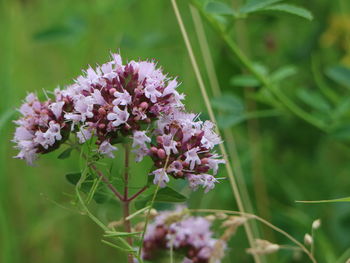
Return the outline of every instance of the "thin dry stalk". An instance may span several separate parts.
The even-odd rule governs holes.
[[[244,216],[248,218],[249,219],[254,219],[269,227],[270,228],[286,237],[287,238],[299,247],[309,258],[313,263],[317,263],[316,259],[314,257],[310,251],[300,242],[293,237],[285,231],[276,226],[264,219],[260,217],[253,214],[237,211],[224,210],[208,209],[190,209],[191,212],[200,213],[222,213],[227,214]]]
[[[210,51],[208,42],[199,12],[190,4],[190,8],[193,21],[199,44],[203,58],[210,84],[211,89],[214,97],[220,97],[222,94],[220,87],[212,58]],[[254,214],[254,211],[245,182],[240,160],[233,133],[232,130],[227,128],[223,130],[225,141],[228,146],[228,152],[231,160],[235,160],[235,165],[232,165],[237,181],[238,187],[239,187],[243,202],[247,211]],[[251,223],[253,232],[255,238],[259,237],[258,229],[255,223]]]
[[[193,53],[192,47],[190,42],[182,19],[177,5],[176,0],[171,0],[175,15],[177,19],[182,35],[184,39],[187,50],[198,82],[205,104],[209,114],[210,118],[213,123],[216,123],[216,119],[208,97],[200,71]],[[226,150],[222,143],[220,146],[220,150],[227,165],[225,165],[230,182],[233,192],[234,196],[236,200],[239,211],[244,212],[245,210],[240,194],[232,169],[231,164],[228,159]],[[248,240],[251,246],[255,245],[254,244],[254,240],[251,228],[249,224],[244,224],[244,225]],[[260,262],[260,259],[254,255],[255,262]],[[216,126],[216,131],[220,136],[220,132]]]

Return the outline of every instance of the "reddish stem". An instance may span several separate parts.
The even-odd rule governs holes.
[[[148,186],[146,185],[133,195],[129,198],[128,197],[127,201],[130,202],[136,198],[148,188]]]
[[[122,200],[123,202],[124,198],[110,182],[108,179],[102,172],[98,170],[94,164],[90,164],[89,166],[94,170],[101,179],[113,193],[121,202]]]

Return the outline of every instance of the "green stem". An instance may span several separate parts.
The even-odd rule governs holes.
[[[129,174],[129,158],[130,152],[129,145],[125,143],[124,148],[125,155],[124,164],[124,195],[122,200],[123,206],[123,219],[125,231],[129,233],[131,232],[131,224],[130,220],[127,220],[127,216],[128,218],[130,214],[130,206],[129,208],[130,201],[128,200]],[[128,257],[128,261],[129,263],[133,263],[133,254],[129,252]],[[130,235],[127,239],[129,245],[132,246],[132,238]]]
[[[325,124],[321,121],[315,118],[310,114],[299,107],[279,90],[274,87],[266,76],[262,74],[255,68],[253,63],[242,51],[236,44],[232,39],[224,30],[220,24],[212,17],[205,13],[202,7],[200,2],[197,0],[191,0],[192,4],[198,9],[201,14],[212,27],[224,41],[225,43],[243,66],[262,83],[263,86],[265,87],[275,95],[290,111],[305,121],[324,131],[327,131]]]

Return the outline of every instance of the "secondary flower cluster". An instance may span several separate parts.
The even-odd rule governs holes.
[[[146,61],[132,61],[124,65],[119,54],[113,54],[113,60],[94,69],[88,68],[83,75],[78,77],[74,84],[63,89],[55,89],[54,98],[41,103],[34,94],[29,94],[19,110],[23,117],[15,122],[18,126],[13,140],[20,152],[16,157],[27,161],[31,165],[40,153],[46,153],[56,149],[72,134],[76,135],[81,144],[93,138],[97,146],[97,153],[114,159],[114,151],[118,150],[115,145],[124,137],[131,137],[133,141],[132,146],[136,155],[136,161],[141,161],[144,156],[151,156],[156,168],[154,172],[154,183],[164,186],[169,180],[168,175],[178,178],[187,179],[194,190],[201,185],[207,190],[212,189],[217,181],[213,175],[207,174],[210,169],[215,175],[219,164],[223,162],[218,155],[212,152],[214,146],[222,141],[213,131],[214,125],[208,121],[204,122],[197,120],[197,115],[185,113],[183,102],[184,95],[179,93],[176,89],[178,85],[176,79],[171,79],[164,75],[154,62]],[[157,138],[151,143],[151,137]]]
[[[184,253],[185,257],[182,263],[207,263],[214,258],[216,259],[210,262],[219,263],[226,245],[217,239],[213,238],[213,234],[210,229],[211,227],[211,222],[203,217],[195,216],[189,216],[182,210],[177,209],[176,211],[164,211],[159,213],[148,227],[145,235],[143,247],[143,252],[142,256],[144,259],[151,260],[157,257],[162,250],[168,251],[172,248],[174,252]],[[219,253],[214,250],[221,250]],[[216,255],[220,254],[219,259]],[[220,247],[216,245],[220,243]]]

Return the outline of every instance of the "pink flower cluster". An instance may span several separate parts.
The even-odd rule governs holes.
[[[33,164],[39,153],[47,153],[59,147],[59,145],[67,139],[71,128],[69,123],[65,122],[64,117],[63,109],[65,102],[53,102],[49,100],[43,103],[38,100],[37,96],[31,93],[27,95],[24,103],[19,110],[23,117],[15,121],[18,126],[16,129],[13,141],[17,144],[16,146],[20,151],[16,158],[25,159],[29,164]]]
[[[164,186],[169,180],[168,175],[178,178],[186,178],[194,190],[201,185],[207,190],[212,189],[217,181],[213,175],[207,173],[211,169],[215,175],[219,164],[223,162],[218,155],[212,152],[214,146],[222,141],[213,130],[214,126],[210,121],[200,122],[195,115],[186,113],[182,102],[184,95],[179,93],[176,89],[178,85],[176,79],[171,79],[164,75],[154,62],[146,61],[132,61],[123,66],[120,54],[112,54],[113,60],[94,69],[88,68],[83,75],[78,77],[74,84],[63,89],[56,89],[54,93],[55,99],[49,99],[45,102],[40,102],[34,94],[29,94],[19,110],[23,117],[15,122],[18,126],[13,140],[21,152],[15,157],[26,160],[31,165],[39,154],[49,152],[57,148],[72,134],[76,135],[80,144],[94,138],[97,146],[97,153],[112,158],[117,149],[115,145],[123,138],[132,138],[132,146],[136,156],[136,161],[141,161],[144,156],[151,156],[157,169],[153,172],[154,178],[154,183]],[[151,143],[151,136],[156,136],[155,142]]]
[[[212,223],[203,217],[186,216],[174,222],[170,219],[174,213],[174,211],[164,211],[155,217],[154,221],[148,227],[145,236],[143,246],[142,257],[147,260],[151,260],[159,256],[161,251],[169,251],[172,246],[174,252],[185,253],[185,257],[182,263],[208,263],[213,253],[217,239],[213,238],[213,234],[210,229]],[[217,260],[214,262],[218,263],[221,262]]]

